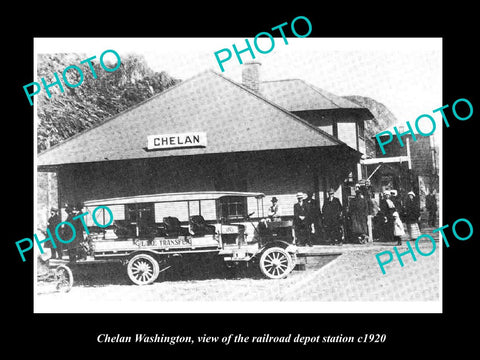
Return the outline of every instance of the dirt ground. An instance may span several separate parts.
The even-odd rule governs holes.
[[[227,270],[214,258],[202,258],[188,267],[181,264],[169,270],[152,285],[142,286],[131,285],[126,274],[126,269],[119,264],[99,264],[78,266],[73,269],[75,281],[73,288],[69,293],[59,293],[46,286],[38,286],[35,301],[35,312],[138,312],[138,304],[145,304],[145,309],[162,312],[162,308],[173,303],[191,304],[204,303],[213,304],[220,302],[262,303],[271,303],[348,302],[399,302],[438,301],[440,296],[440,252],[438,248],[432,255],[424,257],[417,254],[415,262],[410,255],[403,256],[404,266],[400,266],[397,259],[385,266],[386,274],[382,273],[375,257],[377,253],[387,250],[393,252],[393,244],[370,243],[365,245],[323,246],[315,246],[311,248],[300,248],[300,252],[310,252],[303,270],[295,270],[286,279],[272,280],[263,278],[256,269],[248,269]],[[432,245],[430,243],[419,246],[427,254]],[[407,250],[407,245],[398,248],[399,253]]]

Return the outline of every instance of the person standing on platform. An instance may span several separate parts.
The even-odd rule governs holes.
[[[51,215],[47,223],[47,228],[54,237],[55,235],[55,231],[57,226],[61,221],[57,208],[52,207],[50,213]],[[45,246],[50,248],[51,250],[51,258],[54,259],[59,258],[57,259],[62,259],[63,253],[62,255],[62,250],[63,244],[59,241],[55,241],[56,248],[53,247],[52,242],[48,241],[45,245]]]
[[[368,203],[369,215],[371,219],[372,233],[372,241],[378,240],[381,236],[381,232],[383,221],[378,214],[379,214],[380,210],[379,206],[375,198],[373,193],[369,190],[367,194],[368,198],[367,201]]]
[[[313,240],[315,236],[316,228],[316,220],[317,214],[315,202],[312,197],[313,193],[309,191],[304,193],[304,201],[306,206],[307,212],[306,223],[308,232],[307,234],[307,238],[306,242],[309,247],[313,246]]]
[[[426,196],[426,208],[428,212],[428,224],[433,227],[435,226],[436,220],[437,209],[438,209],[437,205],[436,194],[436,190],[434,189],[433,191]]]
[[[403,223],[397,210],[393,213],[394,225],[393,237],[396,242],[397,245],[402,245],[402,236],[404,236],[405,235]]]
[[[356,198],[352,199],[350,203],[349,214],[351,222],[351,230],[354,236],[363,240],[367,236],[368,232],[367,220],[368,212],[368,205],[367,201],[364,197],[360,190],[356,190]]]
[[[394,241],[394,229],[395,219],[393,215],[397,210],[394,203],[390,197],[390,190],[384,191],[384,196],[380,203],[380,207],[384,220],[383,233],[384,241],[390,242]]]
[[[83,225],[80,219],[73,220],[75,217],[79,215],[82,207],[82,205],[78,204],[80,205],[75,205],[70,208],[69,214],[66,221],[73,225],[75,231],[74,235],[72,228],[69,226],[64,225],[64,228],[62,238],[67,241],[73,237],[73,240],[67,243],[66,247],[68,251],[69,258],[71,262],[75,262],[81,255],[81,245],[84,241],[83,230],[84,232]]]
[[[413,191],[408,192],[408,198],[406,199],[403,214],[403,218],[407,226],[407,231],[409,235],[409,240],[415,241],[414,240],[421,235],[419,227],[418,222],[420,218],[420,208]]]
[[[307,239],[308,234],[307,221],[307,209],[306,205],[304,201],[304,194],[300,192],[296,195],[297,199],[297,203],[294,204],[294,211],[293,226],[295,234],[295,244],[301,246],[305,246]]]
[[[343,242],[342,237],[342,222],[343,208],[338,198],[334,196],[335,191],[331,188],[328,192],[329,197],[325,202],[322,209],[323,225],[324,225],[327,238],[331,243],[335,244],[342,245]]]

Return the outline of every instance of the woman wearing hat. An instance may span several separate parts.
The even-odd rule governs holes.
[[[383,198],[380,202],[380,207],[381,213],[384,219],[383,234],[383,240],[389,242],[394,241],[394,229],[395,219],[393,215],[397,210],[393,201],[390,196],[391,195],[390,190],[385,190],[383,194]]]
[[[360,190],[356,190],[356,197],[350,200],[349,209],[349,215],[351,223],[351,232],[359,239],[365,239],[368,233],[367,219],[368,213],[368,205],[367,201]]]
[[[404,206],[403,217],[404,220],[407,225],[407,229],[409,236],[410,240],[416,240],[417,237],[421,235],[418,223],[420,216],[420,208],[414,192],[410,191],[407,198]]]

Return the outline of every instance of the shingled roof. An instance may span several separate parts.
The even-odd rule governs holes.
[[[213,71],[205,71],[172,87],[165,91],[97,125],[62,142],[39,154],[36,165],[40,168],[65,164],[159,157],[250,151],[347,145],[276,104],[243,86]],[[147,151],[147,135],[184,133],[187,132],[207,132],[208,146],[201,148],[187,148],[156,151]]]

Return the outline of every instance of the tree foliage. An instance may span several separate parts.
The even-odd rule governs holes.
[[[74,135],[99,123],[108,118],[157,94],[174,85],[180,81],[163,72],[155,72],[147,64],[144,58],[136,54],[129,54],[121,57],[121,66],[113,72],[108,72],[103,69],[97,58],[92,61],[93,67],[97,78],[95,78],[87,63],[79,64],[83,60],[89,57],[84,54],[39,54],[37,64],[37,73],[38,79],[45,78],[46,84],[55,82],[54,73],[62,80],[63,94],[56,85],[49,88],[52,95],[49,99],[44,88],[35,98],[39,123],[37,129],[37,150],[40,152]],[[65,85],[62,78],[63,69],[71,65],[75,65],[81,68],[84,76],[83,81],[78,87],[71,88]],[[74,69],[70,69],[66,74],[68,82],[73,85],[80,82],[80,74]],[[107,67],[113,68],[117,65],[105,63]]]

